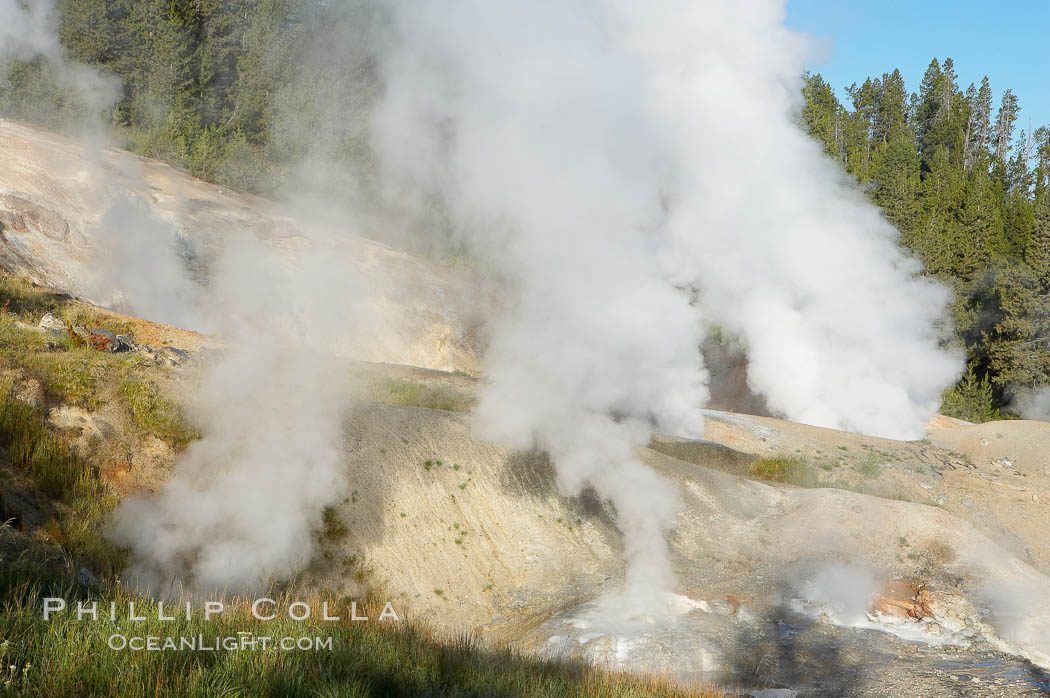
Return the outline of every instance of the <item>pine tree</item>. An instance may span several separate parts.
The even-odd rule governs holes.
[[[919,149],[924,167],[928,166],[929,159],[932,155],[932,147],[931,136],[936,125],[937,115],[942,112],[937,101],[939,94],[938,87],[943,77],[939,61],[935,57],[929,65],[922,80],[916,101],[915,110],[916,132]]]
[[[964,137],[964,168],[969,169],[979,162],[983,162],[988,150],[990,137],[991,91],[988,79],[986,75],[982,80],[981,86],[979,91],[971,84],[967,91],[966,98],[968,109],[968,114],[966,130]]]
[[[1018,100],[1011,90],[1007,89],[1003,95],[1000,107],[992,133],[992,139],[995,157],[999,161],[1005,164],[1009,152],[1013,129],[1019,109]]]
[[[836,160],[843,161],[842,114],[843,110],[831,87],[819,74],[813,75],[806,73],[804,77],[803,93],[805,101],[801,114],[802,125],[808,133],[821,143],[826,154]]]
[[[914,140],[907,130],[903,129],[897,131],[890,141],[877,147],[873,167],[873,179],[876,185],[872,193],[872,200],[882,208],[887,219],[901,231],[903,239],[907,245],[913,240],[913,232],[918,225],[920,208],[917,198],[919,186],[919,162]]]
[[[1050,195],[1043,195],[1037,202],[1034,208],[1032,232],[1024,254],[1024,261],[1032,270],[1039,280],[1044,290],[1050,291]]]
[[[897,68],[892,73],[883,74],[881,83],[882,89],[878,96],[876,116],[873,131],[873,137],[885,143],[889,142],[893,139],[905,135],[908,128],[908,96],[903,77]]]

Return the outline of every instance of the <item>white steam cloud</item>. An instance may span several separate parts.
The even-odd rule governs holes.
[[[154,320],[214,333],[227,347],[205,368],[189,400],[190,411],[204,434],[179,457],[176,474],[155,494],[145,493],[125,500],[117,511],[110,536],[135,552],[129,577],[139,586],[163,594],[172,588],[203,592],[257,589],[273,577],[286,578],[313,556],[313,531],[319,526],[323,508],[341,497],[344,489],[342,421],[346,404],[345,363],[333,357],[333,348],[354,345],[355,324],[364,318],[354,274],[320,242],[299,234],[276,240],[261,235],[235,236],[229,231],[215,231],[219,250],[204,286],[180,253],[178,227],[155,216],[144,203],[148,192],[111,192],[101,163],[91,162],[90,173],[107,210],[88,236],[96,254],[92,267],[71,270],[80,292],[116,308]],[[100,114],[116,101],[120,81],[69,59],[57,36],[58,18],[53,1],[0,0],[0,68],[15,60],[45,60],[60,92],[78,98],[89,110],[77,129],[96,138],[105,132]]]
[[[39,55],[60,56],[63,52],[55,32],[56,19],[52,2],[23,3],[16,0],[3,0],[0,4],[0,41],[4,47],[4,53],[19,60],[29,60]]]
[[[65,94],[77,96],[93,115],[98,115],[101,111],[114,103],[120,91],[120,81],[114,77],[105,75],[93,68],[70,60],[57,35],[58,16],[54,0],[33,0],[29,2],[18,0],[0,0],[0,71],[4,72],[0,80],[6,80],[6,70],[12,60],[27,61],[44,58],[51,69],[50,76]]]
[[[113,539],[135,548],[132,577],[138,585],[165,593],[172,584],[187,584],[195,591],[245,591],[265,585],[271,577],[287,578],[315,552],[312,532],[320,526],[323,507],[340,499],[346,489],[342,425],[346,405],[345,362],[332,357],[331,347],[350,342],[347,318],[360,314],[351,301],[356,296],[353,277],[313,246],[288,256],[254,238],[228,241],[208,288],[208,309],[198,308],[229,345],[207,368],[189,404],[205,433],[179,458],[177,471],[158,494],[133,497],[122,503],[115,522]]]
[[[899,438],[917,438],[960,369],[960,357],[939,347],[947,290],[918,276],[920,267],[898,250],[895,231],[845,180],[797,125],[804,42],[782,26],[783,3],[773,0],[707,2],[590,0],[582,3],[425,0],[391,4],[394,30],[381,68],[386,90],[373,119],[375,149],[391,196],[424,207],[437,195],[475,249],[507,279],[513,300],[491,326],[492,344],[485,358],[490,379],[475,415],[479,434],[520,447],[536,445],[552,453],[563,486],[572,493],[589,483],[618,511],[629,563],[628,588],[666,587],[671,579],[662,535],[673,522],[675,490],[636,460],[654,427],[686,434],[700,434],[706,377],[696,350],[705,328],[715,323],[739,335],[748,345],[752,388],[793,420]]]
[[[698,345],[715,324],[739,336],[748,345],[750,387],[793,420],[899,438],[917,437],[961,368],[960,358],[940,345],[947,291],[919,277],[919,266],[897,249],[896,234],[796,125],[804,42],[783,27],[783,3],[777,0],[530,2],[503,0],[382,0],[375,44],[381,92],[369,128],[385,200],[423,216],[439,211],[504,283],[508,302],[490,321],[485,386],[475,416],[478,435],[520,448],[548,450],[567,493],[590,486],[615,506],[628,562],[626,593],[659,603],[674,581],[664,538],[679,506],[675,487],[642,464],[637,455],[655,429],[699,437],[707,380]],[[97,238],[124,267],[141,259],[158,266],[161,289],[123,288],[127,302],[214,328],[229,347],[204,374],[194,405],[206,434],[181,457],[177,472],[159,493],[125,501],[116,517],[115,536],[135,549],[138,581],[162,590],[174,579],[205,589],[247,589],[290,573],[313,552],[310,531],[341,490],[342,404],[326,351],[356,316],[354,283],[312,246],[284,251],[254,238],[228,242],[203,293],[183,277],[170,245],[154,246],[127,226],[167,240],[173,231],[142,222],[131,204],[111,211],[108,233]],[[0,19],[18,20],[26,50],[63,61],[48,3],[29,10],[13,0],[0,0]]]
[[[1011,407],[1025,419],[1040,421],[1050,421],[1050,387],[1044,386],[1034,387],[1017,391],[1013,397]]]
[[[146,205],[132,198],[116,198],[89,236],[98,250],[97,258],[90,269],[84,269],[79,285],[86,295],[113,309],[129,312],[153,321],[201,331],[212,329],[204,315],[205,309],[215,306],[203,303],[205,290],[191,279],[187,272],[187,262],[178,253],[179,235],[175,227],[152,214]]]
[[[332,347],[353,344],[353,318],[362,320],[354,274],[312,239],[290,237],[281,243],[258,236],[234,237],[221,230],[222,247],[205,286],[197,282],[180,254],[178,228],[152,214],[143,191],[117,193],[89,238],[96,251],[93,267],[73,270],[80,291],[109,305],[153,320],[212,332],[228,346],[204,371],[190,400],[191,412],[204,433],[178,460],[176,473],[158,493],[129,497],[118,509],[111,534],[116,542],[132,547],[134,555],[130,577],[139,586],[162,594],[171,589],[207,592],[225,590],[233,592],[258,588],[274,577],[286,578],[313,556],[313,532],[320,524],[323,507],[339,499],[345,488],[342,455],[346,386],[334,376],[346,375],[345,362],[332,358]],[[77,128],[93,137],[106,132],[100,119],[93,119],[116,101],[120,81],[69,59],[56,34],[58,19],[53,1],[0,0],[0,68],[15,60],[45,60],[61,93],[79,98],[89,112]],[[104,200],[113,196],[105,185],[106,169],[95,165],[90,171]]]

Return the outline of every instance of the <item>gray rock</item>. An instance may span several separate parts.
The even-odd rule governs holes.
[[[51,209],[19,196],[4,193],[0,195],[0,223],[5,228],[17,234],[30,236],[37,235],[42,235],[53,240],[62,241],[66,239],[70,231],[68,222],[60,215]]]
[[[93,589],[97,589],[101,586],[98,579],[91,571],[84,567],[81,567],[76,576],[75,580],[77,584]]]
[[[162,346],[162,351],[180,363],[186,361],[189,357],[188,352],[171,346]]]
[[[124,334],[119,336],[107,329],[97,327],[90,332],[88,340],[95,348],[104,351],[109,351],[114,353],[130,351],[135,348],[134,342],[129,335]]]
[[[90,339],[92,344],[97,348],[101,350],[105,350],[116,351],[118,343],[115,333],[106,329],[97,327],[90,331]]]

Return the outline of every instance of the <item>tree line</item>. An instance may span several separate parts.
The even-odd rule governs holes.
[[[70,58],[120,78],[120,92],[115,106],[104,115],[127,147],[143,155],[163,159],[198,177],[255,193],[270,194],[280,189],[305,160],[368,166],[366,111],[378,88],[368,42],[377,12],[367,0],[347,0],[334,3],[323,0],[58,0],[60,40]],[[42,57],[10,64],[6,84],[0,80],[0,109],[7,115],[67,131],[98,114],[85,114],[86,106],[50,60]]]
[[[831,86],[818,74],[806,74],[801,120],[805,128],[850,175],[901,233],[901,243],[924,263],[926,273],[949,284],[956,291],[951,311],[958,342],[967,350],[966,376],[945,395],[944,412],[976,422],[1007,416],[1015,395],[1050,382],[1050,127],[1021,126],[1019,99],[1007,88],[995,106],[988,78],[961,90],[951,58],[931,61],[916,92],[909,94],[899,69],[845,89],[848,105],[840,102]]]

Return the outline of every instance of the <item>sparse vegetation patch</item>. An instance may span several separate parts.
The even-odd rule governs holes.
[[[755,460],[749,467],[748,473],[752,478],[801,486],[812,486],[811,478],[807,477],[807,466],[803,460],[790,456],[781,455],[769,457],[761,457]]]

